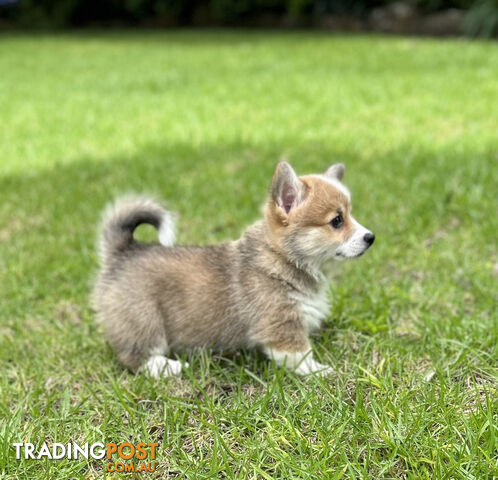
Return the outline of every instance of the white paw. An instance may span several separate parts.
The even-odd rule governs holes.
[[[297,367],[294,372],[299,375],[305,375],[314,374],[320,376],[325,376],[330,374],[334,371],[331,367],[321,364],[317,362],[312,358],[305,358]]]
[[[296,374],[303,375],[315,374],[319,376],[324,376],[333,373],[333,369],[314,360],[311,350],[300,352],[289,352],[281,351],[270,348],[266,348],[265,353],[279,365],[283,366],[284,364],[288,369],[293,369]]]
[[[180,374],[183,365],[180,361],[169,359],[161,355],[154,355],[149,358],[142,368],[148,375],[155,378],[166,377]],[[188,363],[184,363],[185,367],[188,367]]]

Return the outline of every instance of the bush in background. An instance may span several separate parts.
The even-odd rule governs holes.
[[[323,16],[344,16],[365,19],[374,9],[399,2],[391,0],[182,0],[0,0],[0,25],[25,28],[56,28],[103,25],[207,26],[223,25],[270,26],[314,25]],[[466,35],[489,37],[496,36],[498,32],[498,6],[496,0],[412,0],[411,5],[426,14],[452,9],[466,10],[463,28]]]

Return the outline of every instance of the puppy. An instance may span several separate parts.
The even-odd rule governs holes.
[[[258,347],[279,365],[283,365],[299,374],[328,373],[330,368],[314,361],[308,336],[329,314],[328,283],[321,269],[328,261],[360,257],[374,243],[375,235],[352,218],[350,194],[342,182],[344,165],[334,164],[323,174],[298,177],[289,163],[280,162],[275,170],[263,219],[248,228],[240,239],[220,245],[207,247],[174,246],[174,217],[154,200],[142,197],[120,199],[105,211],[99,240],[100,272],[93,292],[93,305],[105,328],[106,336],[121,362],[132,370],[144,370],[154,377],[178,374],[183,364],[167,356],[201,347],[223,350]],[[143,222],[158,228],[160,244],[145,244],[136,242],[133,237],[134,229]]]

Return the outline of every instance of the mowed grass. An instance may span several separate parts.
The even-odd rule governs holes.
[[[498,397],[497,249],[498,51],[495,43],[368,36],[349,37],[315,33],[204,32],[130,32],[0,36],[0,477],[8,479],[122,478],[104,471],[106,462],[98,460],[16,460],[13,443],[160,442],[156,470],[146,478],[331,479],[497,479]],[[258,352],[195,355],[181,378],[154,380],[127,372],[117,362],[89,306],[88,297],[97,266],[94,244],[100,209],[118,193],[132,191],[156,192],[179,214],[179,244],[207,244],[237,237],[260,213],[275,164],[284,155],[301,174],[322,171],[337,160],[347,164],[346,182],[352,191],[356,219],[376,232],[376,245],[363,259],[344,265],[330,290],[332,308],[327,322],[313,340],[317,359],[333,366],[335,374],[326,378],[300,378],[271,364]],[[138,237],[155,242],[154,231],[142,228]]]

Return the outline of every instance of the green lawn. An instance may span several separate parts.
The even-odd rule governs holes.
[[[146,478],[335,479],[490,479],[498,477],[498,324],[497,320],[498,50],[496,43],[369,36],[348,37],[316,33],[205,32],[130,32],[0,36],[0,475],[1,479],[103,479],[105,461],[16,460],[13,442],[161,442],[155,473]],[[179,243],[205,244],[237,237],[260,213],[275,164],[284,154],[299,173],[320,172],[337,160],[347,164],[346,182],[352,191],[356,218],[376,233],[375,247],[361,260],[346,265],[331,288],[332,312],[313,345],[319,361],[333,365],[335,373],[326,379],[301,378],[277,368],[255,352],[196,356],[180,379],[153,380],[124,371],[105,342],[87,300],[96,269],[95,228],[102,207],[117,194],[133,190],[157,193],[179,214]],[[140,238],[155,241],[154,231],[142,228]]]

